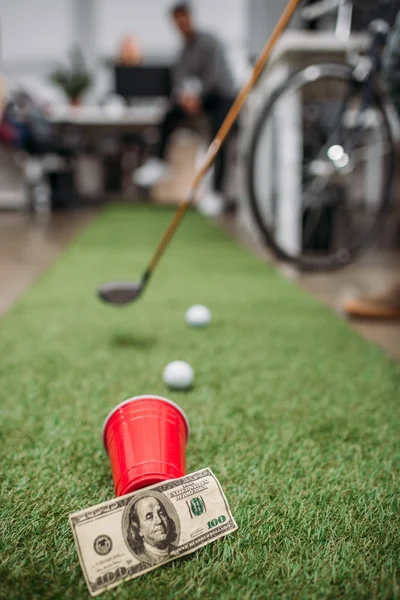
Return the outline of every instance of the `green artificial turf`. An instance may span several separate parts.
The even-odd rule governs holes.
[[[94,291],[98,283],[117,278],[138,278],[170,218],[170,210],[116,207],[101,215],[30,290],[0,324],[1,417],[0,422],[0,597],[10,599],[85,598],[89,596],[78,561],[67,514],[114,497],[110,467],[101,443],[102,422],[111,408],[125,398],[149,392],[168,396],[182,406],[190,418],[192,434],[187,453],[189,472],[210,466],[221,481],[239,528],[238,532],[195,553],[103,594],[104,598],[138,599],[279,598],[399,598],[400,528],[399,442],[400,424],[400,367],[351,331],[345,323],[196,214],[189,213],[142,300],[125,309],[106,306],[96,299]],[[161,380],[162,368],[173,359],[189,360],[196,372],[196,386],[188,393],[167,392]],[[214,320],[208,330],[191,330],[184,323],[184,312],[193,303],[204,303],[211,308]]]

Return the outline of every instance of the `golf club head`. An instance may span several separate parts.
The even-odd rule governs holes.
[[[119,281],[121,282],[110,282],[103,285],[98,289],[98,296],[104,301],[110,304],[119,305],[124,305],[135,301],[141,294],[144,288],[143,282]]]

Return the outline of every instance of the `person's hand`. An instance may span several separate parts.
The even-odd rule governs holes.
[[[201,108],[201,103],[199,97],[191,94],[182,94],[179,99],[179,103],[185,112],[189,114],[196,114],[200,112]]]

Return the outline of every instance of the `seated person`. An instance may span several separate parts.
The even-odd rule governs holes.
[[[212,35],[197,29],[189,6],[185,2],[175,6],[171,12],[175,23],[184,40],[184,45],[173,74],[173,89],[170,108],[161,124],[160,139],[157,156],[152,158],[135,172],[134,181],[144,187],[150,187],[162,179],[166,172],[166,166],[163,159],[169,137],[186,116],[204,113],[210,118],[212,137],[216,135],[234,101],[235,91],[234,79],[229,66],[221,43]],[[214,176],[214,194],[218,202],[222,202],[222,191],[227,159],[227,151],[225,143],[216,158]]]

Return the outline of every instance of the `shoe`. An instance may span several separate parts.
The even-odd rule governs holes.
[[[133,175],[133,180],[136,185],[143,187],[151,187],[156,184],[166,176],[169,170],[169,168],[165,162],[160,159],[156,158],[150,158],[147,162],[136,170]]]
[[[400,319],[400,285],[397,285],[381,295],[348,300],[344,304],[344,310],[347,315],[353,317],[359,317],[375,319]]]
[[[198,203],[198,209],[199,213],[205,216],[212,217],[220,215],[223,211],[224,207],[224,200],[222,194],[217,192],[213,192],[209,191],[203,196],[201,198]]]

